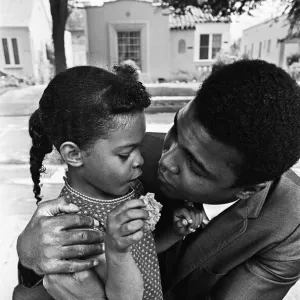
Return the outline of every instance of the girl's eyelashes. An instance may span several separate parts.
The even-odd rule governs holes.
[[[130,154],[119,154],[118,156],[121,160],[125,161],[129,158]]]

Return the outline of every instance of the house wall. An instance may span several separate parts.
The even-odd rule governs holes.
[[[168,15],[163,15],[161,8],[153,7],[151,3],[124,0],[121,1],[105,3],[102,7],[86,7],[86,14],[87,46],[87,63],[102,67],[110,67],[118,62],[117,35],[117,30],[131,30],[135,28],[141,29],[142,45],[142,75],[154,79],[161,77],[166,79],[170,74],[170,39],[171,41],[168,19]]]
[[[47,58],[46,45],[51,45],[52,41],[51,34],[52,36],[52,27],[47,15],[43,6],[42,0],[36,0],[33,7],[29,24],[30,39],[32,58],[32,73],[37,83],[44,83],[48,82],[51,76],[51,67],[50,63]]]
[[[65,53],[66,58],[66,62],[67,68],[70,68],[74,66],[73,51],[72,39],[72,35],[70,31],[66,30],[65,29],[64,35]]]
[[[86,57],[86,37],[84,33],[84,30],[73,30],[71,31],[72,37],[72,43],[73,61],[73,65],[76,66],[81,65],[85,65],[87,64]]]
[[[172,75],[179,74],[177,73],[183,72],[192,73],[196,72],[196,70],[193,57],[194,57],[194,30],[172,30],[171,33],[171,71]],[[179,51],[179,43],[182,39],[185,43],[185,52],[181,53]]]
[[[0,69],[6,73],[14,75],[18,77],[27,77],[29,78],[33,76],[33,67],[31,51],[31,47],[30,36],[29,32],[27,28],[17,27],[11,28],[13,27],[0,27],[0,38],[1,46],[0,44],[1,49],[0,54]],[[18,48],[20,63],[19,65],[5,65],[5,60],[2,45],[2,38],[7,38],[11,47],[11,38],[16,38],[17,40]],[[13,53],[14,52],[10,51],[10,60],[13,61]]]
[[[213,59],[199,60],[199,56],[200,34],[222,34],[222,38],[221,51],[225,52],[229,51],[230,47],[230,23],[202,23],[196,25],[196,30],[171,30],[171,68],[172,76],[181,72],[190,74],[197,78],[201,77],[201,73],[206,73],[210,70],[212,65],[216,61]],[[186,45],[186,49],[184,53],[179,52],[179,40],[184,40]],[[211,44],[211,36],[210,38],[210,46]]]
[[[249,28],[243,31],[242,38],[241,47],[242,53],[247,53],[251,58],[256,59],[261,59],[275,64],[284,68],[287,68],[286,60],[289,55],[294,53],[298,53],[299,49],[298,44],[286,44],[285,46],[277,40],[285,38],[288,32],[289,26],[284,15],[276,20],[278,21],[272,20],[268,21]],[[261,55],[259,55],[259,52],[260,42],[261,44]],[[270,51],[268,51],[268,43],[270,43]],[[253,46],[253,51],[251,50]]]

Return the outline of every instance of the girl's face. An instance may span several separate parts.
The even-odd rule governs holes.
[[[140,146],[143,140],[145,133],[145,114],[142,112],[127,116],[119,116],[114,119],[119,125],[116,129],[112,131],[106,139],[98,139],[90,150],[88,155],[83,155],[83,168],[82,173],[85,184],[84,191],[86,195],[97,198],[107,199],[125,195],[130,189],[130,183],[142,174],[141,167],[144,161],[140,151]]]

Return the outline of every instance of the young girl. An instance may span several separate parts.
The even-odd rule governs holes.
[[[45,155],[51,152],[53,146],[59,151],[68,168],[67,176],[61,195],[68,199],[80,208],[80,213],[91,216],[99,221],[101,229],[105,231],[105,254],[100,257],[95,271],[105,284],[105,291],[108,299],[162,299],[162,294],[156,249],[152,234],[143,230],[145,221],[148,217],[143,200],[139,199],[144,190],[138,179],[142,172],[143,159],[139,148],[145,135],[145,120],[144,109],[150,105],[149,96],[144,86],[136,80],[135,70],[127,66],[115,68],[117,74],[95,67],[83,66],[70,69],[55,76],[45,90],[39,104],[39,109],[34,112],[29,121],[29,130],[32,141],[32,147],[30,151],[30,169],[34,185],[34,191],[37,201],[41,201],[40,190],[40,173],[44,171],[42,163]],[[163,251],[185,235],[193,231],[191,226],[186,226],[188,222],[177,217],[182,215],[191,222],[193,218],[186,213],[177,214],[174,223],[174,234],[161,238],[157,249]],[[199,225],[194,217],[194,228]]]

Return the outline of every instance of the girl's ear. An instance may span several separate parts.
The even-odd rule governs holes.
[[[248,186],[240,190],[236,193],[236,196],[238,199],[245,200],[249,198],[255,194],[259,192],[266,187],[266,183],[261,183],[259,184]]]
[[[69,165],[73,167],[79,167],[83,165],[82,154],[80,149],[75,143],[67,141],[68,142],[64,142],[60,147],[60,153],[65,162]]]

